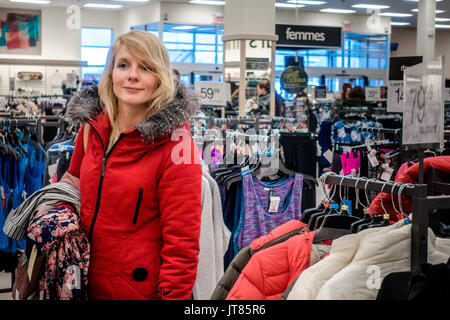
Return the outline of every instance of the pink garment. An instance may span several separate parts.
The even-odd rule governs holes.
[[[344,175],[347,175],[351,173],[353,168],[356,172],[359,172],[360,168],[360,153],[358,150],[357,154],[357,158],[356,156],[355,158],[353,152],[343,153],[342,153],[340,157]]]

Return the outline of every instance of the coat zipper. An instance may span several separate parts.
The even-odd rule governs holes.
[[[140,187],[139,192],[137,203],[135,210],[135,211],[132,224],[136,224],[139,211],[142,200],[143,192],[143,188],[141,188]]]
[[[118,139],[113,146],[109,152],[108,154],[104,153],[104,156],[102,164],[102,168],[97,194],[97,198],[96,205],[93,217],[90,225],[88,237],[89,243],[93,242],[92,241],[92,236],[94,227],[97,217],[99,211],[101,195],[102,188],[104,175],[107,162],[107,161],[111,154],[114,149],[120,141],[122,139],[125,137],[125,134],[121,133]],[[91,126],[97,134],[102,142],[101,137],[97,130],[91,124]],[[103,151],[104,149],[105,151],[104,146],[102,141]]]

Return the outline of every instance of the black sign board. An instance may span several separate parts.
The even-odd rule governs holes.
[[[394,57],[390,58],[389,79],[389,80],[393,81],[395,80],[399,81],[403,81],[403,72],[405,67],[409,67],[423,62],[423,57],[421,56],[410,56],[408,57]]]
[[[286,68],[281,75],[281,87],[287,92],[291,94],[300,94],[305,89],[307,85],[308,77],[304,69],[297,65],[291,65]]]
[[[284,46],[306,47],[313,48],[317,47],[321,48],[334,47],[338,48],[341,47],[342,29],[338,27],[305,26],[277,24],[276,27],[276,33],[279,38],[277,42],[277,46],[286,47]]]

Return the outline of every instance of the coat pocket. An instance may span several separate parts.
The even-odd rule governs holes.
[[[143,194],[143,188],[140,188],[139,191],[137,202],[135,209],[133,220],[132,224],[136,224],[139,213],[140,208],[142,200]]]

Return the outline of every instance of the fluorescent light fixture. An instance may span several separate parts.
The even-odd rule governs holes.
[[[304,5],[299,4],[297,5],[298,4],[284,3],[275,3],[275,7],[282,8],[301,8],[306,6]]]
[[[405,13],[400,13],[388,12],[384,12],[379,14],[382,16],[399,17],[409,17],[413,16],[413,14]]]
[[[441,10],[436,10],[435,13],[437,14],[446,12],[447,11]],[[416,12],[420,11],[416,8],[417,9],[411,9],[412,12]]]
[[[179,26],[171,28],[173,29],[182,30],[187,30],[194,29],[198,28],[195,26]]]
[[[114,0],[112,1],[127,2],[141,2],[139,3],[148,2],[152,0]]]
[[[210,1],[206,0],[191,0],[190,3],[197,4],[214,5],[225,5],[225,1],[221,1],[211,0]]]
[[[355,4],[357,5],[352,5],[353,8],[371,9],[387,9],[391,7],[387,5],[383,5],[365,4]]]
[[[298,0],[288,0],[287,3],[299,4],[306,5],[322,5],[328,3],[325,1],[316,1]]]
[[[435,20],[435,21],[440,22],[446,22],[450,21],[450,18],[440,18],[436,17]]]
[[[339,9],[327,8],[326,9],[322,9],[320,10],[321,12],[330,13],[334,13],[347,14],[354,13],[357,11],[353,10]]]
[[[93,3],[88,3],[83,5],[85,6],[83,7],[92,8],[96,8],[113,9],[121,8],[124,6],[122,5],[107,4]]]
[[[391,25],[396,26],[403,26],[410,25],[410,23],[408,22],[397,22],[391,21]]]
[[[415,2],[419,2],[419,0],[405,0],[403,1]],[[436,0],[436,2],[440,2],[444,0]]]
[[[435,28],[450,29],[450,25],[435,24]]]
[[[35,4],[39,4],[43,5],[48,4],[52,1],[44,0],[11,0],[9,1],[15,3],[20,3]]]

